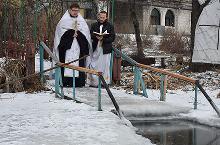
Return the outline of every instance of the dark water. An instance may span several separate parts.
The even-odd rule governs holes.
[[[215,127],[210,127],[199,125],[193,124],[188,122],[178,121],[143,121],[132,121],[132,123],[135,127],[139,129],[138,134],[140,134],[145,137],[150,139],[152,143],[159,145],[220,145],[220,129],[214,128]]]

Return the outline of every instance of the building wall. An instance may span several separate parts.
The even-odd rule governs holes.
[[[191,0],[162,0],[164,1],[158,0],[143,0],[145,1],[141,1],[137,2],[137,6],[136,10],[138,17],[141,32],[145,34],[158,34],[163,35],[166,29],[173,29],[177,31],[178,32],[186,34],[184,35],[188,35],[190,34],[191,26]],[[120,1],[116,1],[116,13],[115,20],[116,32],[121,33],[133,33],[134,31],[132,22],[129,13],[129,7],[128,2],[121,0]],[[150,25],[151,11],[155,8],[160,11],[161,16],[160,19],[161,25]],[[170,10],[173,12],[175,19],[175,27],[165,26],[165,17],[168,10]]]
[[[178,13],[177,17],[178,21],[176,28],[177,26],[177,31],[180,32],[185,33],[183,34],[189,35],[191,30],[191,11],[189,10],[178,10],[177,14]]]
[[[158,31],[162,31],[166,29],[169,28],[169,29],[173,29],[181,33],[185,33],[183,34],[188,35],[190,34],[191,26],[191,11],[189,10],[184,10],[171,8],[167,8],[154,6],[143,6],[143,33],[148,33],[153,34],[151,33],[155,34],[157,30],[155,29],[158,29]],[[161,21],[161,25],[159,26],[154,26],[150,25],[150,23],[151,11],[155,8],[160,11],[161,16],[160,21]],[[165,26],[165,17],[168,10],[171,10],[173,13],[175,18],[174,21],[174,27]],[[162,33],[164,32],[160,32]]]

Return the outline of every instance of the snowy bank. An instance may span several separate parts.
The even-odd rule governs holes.
[[[47,93],[27,94],[23,93],[9,94],[0,94],[0,104],[1,108],[0,113],[0,144],[5,145],[9,144],[24,145],[40,145],[38,144],[51,145],[71,144],[74,145],[151,145],[150,141],[141,136],[136,134],[134,128],[128,127],[114,114],[106,111],[97,111],[97,109],[88,105],[75,103],[71,101],[54,98],[54,94]]]

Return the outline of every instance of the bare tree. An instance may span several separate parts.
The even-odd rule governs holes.
[[[132,19],[134,27],[135,32],[135,36],[137,45],[137,55],[140,56],[144,56],[143,50],[142,41],[140,34],[139,22],[137,17],[136,10],[136,4],[135,0],[128,0],[129,3],[130,15]]]

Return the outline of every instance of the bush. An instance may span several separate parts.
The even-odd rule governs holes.
[[[149,38],[149,35],[143,35],[141,36],[142,42],[142,44],[144,48],[151,48],[153,43],[153,41],[150,36]]]
[[[167,30],[165,33],[165,34],[161,41],[159,46],[160,50],[171,53],[187,55],[190,54],[190,43],[188,37],[184,36],[183,35],[172,30]]]
[[[113,43],[114,47],[116,48],[120,48],[120,49],[125,47],[131,45],[132,40],[131,39],[129,34],[116,34],[116,37],[114,42]]]

